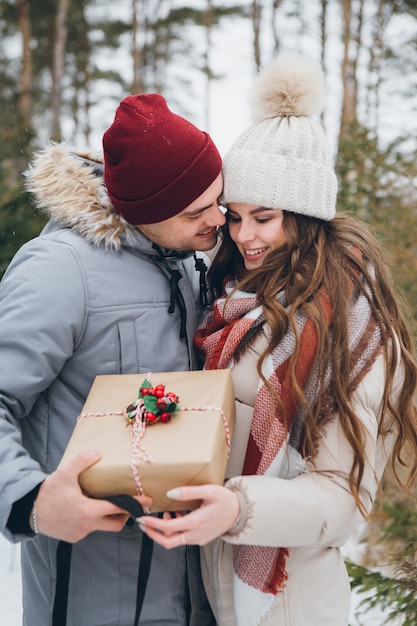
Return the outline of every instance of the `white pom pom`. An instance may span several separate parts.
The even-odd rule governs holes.
[[[308,58],[297,56],[280,56],[260,73],[255,83],[253,97],[253,110],[255,122],[260,122],[266,119],[277,117],[300,116],[311,116],[319,113],[323,110],[325,102],[325,85],[323,72],[319,64]]]

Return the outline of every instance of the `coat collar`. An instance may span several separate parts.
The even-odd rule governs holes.
[[[33,194],[35,206],[61,227],[69,227],[94,245],[100,247],[118,249],[125,245],[137,248],[142,247],[151,250],[152,243],[134,226],[125,221],[123,217],[116,213],[108,196],[102,175],[103,165],[103,158],[89,151],[83,153],[70,150],[65,143],[57,144],[51,143],[47,148],[35,154],[33,161],[24,173],[26,181],[26,189]]]

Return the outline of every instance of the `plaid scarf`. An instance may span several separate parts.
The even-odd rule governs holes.
[[[286,334],[263,364],[263,373],[283,402],[286,416],[285,427],[279,416],[279,407],[262,381],[259,381],[251,428],[242,475],[278,475],[289,442],[296,448],[302,433],[303,410],[295,401],[291,374],[290,359],[295,347],[296,336],[290,327]],[[236,291],[234,282],[228,282],[225,289],[226,297],[219,298],[197,332],[194,345],[205,358],[204,369],[216,369],[233,367],[234,355],[242,353],[265,322],[262,309],[254,294]],[[270,611],[274,598],[282,589],[287,579],[286,567],[287,549],[247,545],[233,545],[233,552],[235,605],[238,626],[255,626]],[[348,316],[349,334],[349,344],[353,365],[349,382],[356,386],[373,363],[380,348],[381,339],[379,327],[372,315],[366,296],[358,291],[354,295]],[[309,404],[314,402],[319,384],[317,366],[314,366],[318,340],[313,322],[300,312],[296,313],[297,330],[300,338],[300,350],[295,371],[298,384],[303,390]],[[324,375],[325,394],[331,399],[326,404],[327,415],[321,416],[320,422],[325,422],[334,409],[331,390],[332,373],[330,365]],[[332,322],[331,306],[326,292],[323,288],[318,296],[328,325]],[[283,294],[279,294],[278,299],[288,311]]]

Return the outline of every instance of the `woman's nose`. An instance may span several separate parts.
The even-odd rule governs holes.
[[[250,226],[250,225],[243,221],[242,220],[238,226],[236,234],[236,240],[240,243],[244,243],[252,240],[253,238],[253,231]]]

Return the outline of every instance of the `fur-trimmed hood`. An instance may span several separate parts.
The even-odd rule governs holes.
[[[26,189],[33,194],[37,208],[61,225],[72,229],[96,246],[119,249],[124,242],[128,244],[137,241],[138,229],[116,213],[108,196],[103,179],[103,157],[89,151],[81,152],[72,150],[64,143],[57,144],[51,143],[47,148],[35,154],[33,161],[24,173],[26,181]]]

